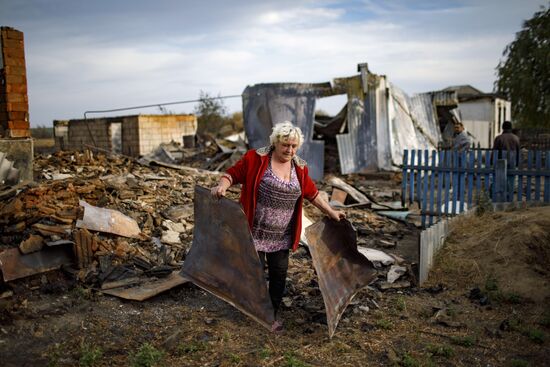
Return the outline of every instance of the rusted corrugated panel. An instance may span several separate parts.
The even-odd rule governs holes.
[[[337,222],[326,218],[306,228],[306,234],[315,269],[318,276],[319,285],[325,304],[329,334],[329,338],[333,336],[339,320],[353,297],[358,291],[365,287],[376,278],[376,272],[370,261],[365,258],[357,249],[356,233],[349,221],[343,220]]]
[[[218,200],[212,197],[210,190],[202,187],[195,186],[194,209],[195,223],[192,246],[185,260],[181,275],[192,282],[232,305],[265,327],[270,330],[274,320],[274,310],[269,296],[262,266],[254,246],[247,219],[238,203],[224,198]]]
[[[438,143],[441,139],[441,135],[436,112],[436,108],[433,102],[431,93],[415,94],[410,100],[411,105],[410,108],[411,112],[414,117],[417,136],[420,146],[416,147],[418,149],[432,148],[433,149],[437,148]]]
[[[369,92],[366,96],[363,92],[362,81],[360,76],[346,79],[349,97],[348,102],[348,112],[347,121],[348,133],[337,135],[337,140],[341,171],[342,174],[346,174],[378,169],[377,160],[377,151],[378,147],[375,109],[373,108],[373,104],[376,100],[376,95]]]
[[[457,95],[455,91],[436,91],[430,93],[432,97],[432,103],[436,106],[445,106],[454,107],[458,106],[458,100]]]
[[[391,129],[391,152],[393,165],[401,165],[402,163],[404,149],[436,149],[437,145],[441,138],[436,116],[436,109],[432,101],[431,94],[423,94],[417,95],[411,98],[400,89],[393,84],[389,84],[390,89],[389,106],[388,112],[392,126]]]

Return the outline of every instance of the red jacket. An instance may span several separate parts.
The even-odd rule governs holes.
[[[231,184],[242,183],[240,202],[247,217],[250,229],[252,229],[257,199],[257,193],[259,185],[264,173],[268,167],[270,158],[270,147],[266,147],[255,150],[250,150],[233,166],[229,168],[224,176],[231,179]],[[319,193],[314,183],[308,175],[308,169],[305,161],[296,156],[293,158],[297,175],[301,188],[301,195],[297,202],[293,220],[294,226],[293,230],[294,234],[292,247],[293,251],[298,247],[301,231],[302,205],[304,197],[312,202]]]

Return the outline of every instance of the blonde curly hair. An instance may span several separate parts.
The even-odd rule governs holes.
[[[302,132],[300,128],[295,126],[289,121],[284,121],[273,126],[272,133],[270,136],[270,140],[271,146],[279,142],[285,142],[292,139],[297,141],[298,148],[302,145],[304,141],[304,137]]]

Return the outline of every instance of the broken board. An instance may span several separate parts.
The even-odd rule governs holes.
[[[66,264],[70,264],[73,262],[72,249],[67,246],[57,246],[53,247],[45,247],[40,251],[24,255],[20,252],[19,248],[10,248],[0,253],[0,268],[5,282],[57,269]]]
[[[147,281],[136,286],[125,288],[127,287],[121,287],[101,290],[102,293],[112,295],[121,298],[130,300],[141,301],[148,299],[165,291],[187,282],[187,280],[180,275],[178,271],[175,271],[167,277]]]

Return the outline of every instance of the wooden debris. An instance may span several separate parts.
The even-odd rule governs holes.
[[[42,237],[38,235],[33,235],[31,234],[29,238],[24,241],[20,243],[19,248],[22,254],[27,254],[41,250],[44,244],[44,241]]]

